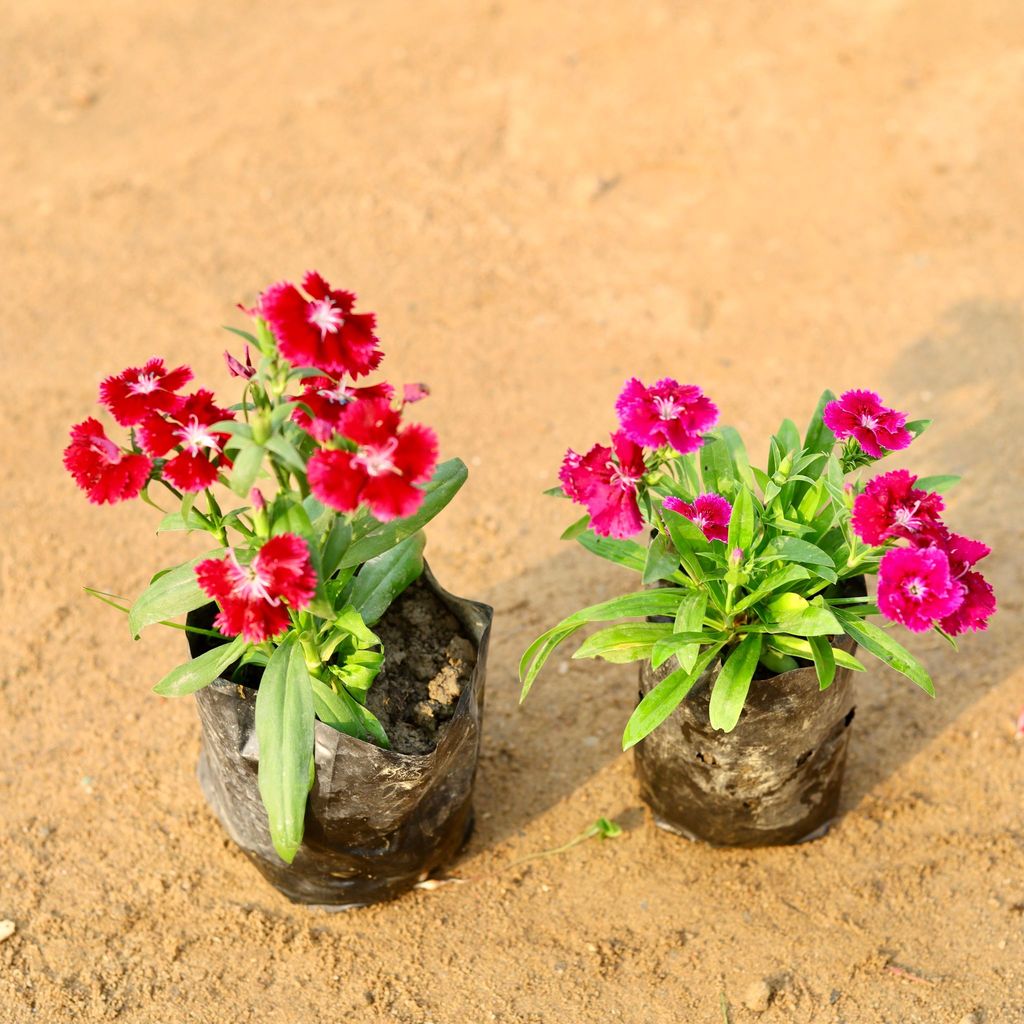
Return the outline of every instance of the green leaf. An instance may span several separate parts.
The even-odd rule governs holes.
[[[537,675],[555,649],[566,639],[588,622],[606,621],[634,616],[674,616],[682,600],[694,592],[679,588],[656,588],[620,596],[584,609],[569,616],[536,639],[527,649],[520,660],[519,675],[523,682],[520,703],[525,699]]]
[[[837,398],[831,390],[825,390],[821,396],[812,415],[806,431],[803,448],[808,452],[830,452],[836,444],[836,437],[830,428],[825,425],[823,418],[823,412],[826,405]]]
[[[770,646],[783,654],[790,655],[809,661],[813,661],[813,654],[809,638],[801,638],[780,634],[773,634],[766,638]],[[833,658],[837,666],[860,672],[865,671],[864,664],[841,648],[836,647],[832,649]]]
[[[564,530],[560,537],[561,540],[573,540],[577,538],[588,528],[590,521],[590,517],[587,513]]]
[[[728,444],[724,438],[714,437],[698,451],[702,479],[705,491],[717,493],[730,499],[738,485],[738,476]]]
[[[364,707],[368,692],[384,664],[384,653],[374,650],[357,650],[345,658],[343,664],[331,666],[331,670],[347,691]]]
[[[914,486],[923,490],[943,493],[951,488],[959,482],[962,478],[956,475],[950,475],[946,474],[929,476],[918,479]]]
[[[670,578],[680,570],[679,556],[673,544],[664,534],[658,533],[648,546],[643,572],[642,581],[645,585]]]
[[[721,437],[729,452],[735,474],[741,482],[753,491],[757,486],[742,437],[736,429],[730,426],[719,427],[717,432]]]
[[[273,434],[265,442],[266,449],[276,456],[290,469],[299,473],[305,473],[306,464],[299,452],[286,438],[279,434]]]
[[[815,545],[797,538],[788,536],[774,539],[763,556],[759,557],[764,560],[771,561],[776,560],[794,562],[805,565],[823,566],[834,570],[834,560],[824,551]]]
[[[765,607],[766,627],[771,632],[788,633],[806,637],[824,635],[838,635],[843,633],[843,627],[829,608],[822,603],[809,603],[796,594],[786,594],[783,598],[803,602],[802,608],[791,604],[783,605],[781,598]]]
[[[422,574],[425,537],[420,531],[389,550],[366,562],[356,576],[349,600],[369,627],[377,622],[399,595]]]
[[[772,572],[753,590],[733,606],[733,615],[750,607],[776,591],[793,583],[810,578],[810,572],[801,566],[793,564],[785,566]]]
[[[820,690],[825,690],[830,686],[834,679],[836,671],[836,661],[831,644],[822,636],[812,636],[808,640],[811,650],[818,680]]]
[[[589,551],[605,559],[642,573],[646,564],[646,549],[634,541],[598,536],[588,529],[577,537],[578,542]]]
[[[247,642],[240,636],[230,642],[211,649],[172,670],[154,688],[154,692],[164,697],[177,697],[193,693],[207,686],[220,676],[230,665],[241,657]]]
[[[378,719],[341,687],[336,690],[326,683],[310,676],[315,713],[324,723],[341,732],[359,739],[373,741],[385,749],[390,749],[390,743]]]
[[[738,548],[748,553],[754,537],[755,527],[755,517],[752,494],[749,488],[744,485],[739,488],[730,518],[728,533],[727,549],[731,553],[734,549]]]
[[[157,533],[179,531],[205,530],[207,526],[198,511],[190,508],[187,521],[180,511],[167,514],[161,520],[157,527]]]
[[[262,446],[255,444],[245,444],[238,451],[234,457],[233,466],[228,476],[228,484],[235,493],[243,497],[248,497],[260,473],[265,450]]]
[[[723,644],[718,643],[713,645],[697,659],[692,670],[678,669],[670,674],[647,693],[637,706],[626,725],[622,742],[623,750],[627,750],[646,737],[666,719],[689,693],[709,664],[722,648]]]
[[[468,476],[467,468],[461,460],[456,458],[447,461],[438,466],[430,482],[423,487],[425,498],[419,510],[411,517],[393,520],[379,526],[370,534],[350,545],[339,563],[339,568],[356,566],[394,547],[403,540],[414,535],[446,506],[458,491]]]
[[[351,525],[343,517],[336,517],[331,526],[330,531],[324,543],[321,563],[324,578],[329,579],[334,575],[348,546],[351,542],[352,536]]]
[[[882,629],[870,622],[838,609],[834,609],[836,615],[846,632],[863,648],[915,683],[931,696],[935,696],[934,686],[929,674],[914,656]]]
[[[735,728],[743,708],[749,688],[761,654],[762,638],[761,634],[749,634],[739,643],[726,660],[715,681],[709,705],[709,718],[712,728],[730,732]]]
[[[674,625],[674,633],[700,632],[702,628],[707,604],[707,595],[701,590],[683,598],[680,602],[676,614]],[[674,652],[681,667],[692,669],[699,652],[697,647],[689,645],[683,648],[676,649]],[[653,667],[658,667],[661,662],[657,664],[652,663]]]
[[[255,723],[259,749],[259,790],[268,815],[272,843],[281,859],[291,864],[302,841],[307,797],[310,787],[310,767],[314,751],[314,710],[311,680],[301,647],[290,634],[273,653],[263,674],[256,701]]]
[[[195,567],[201,562],[211,558],[223,557],[228,549],[218,548],[160,574],[154,580],[132,605],[127,618],[132,637],[137,639],[146,626],[176,617],[209,603],[211,599],[199,586],[195,573]]]
[[[658,668],[674,655],[681,666],[688,671],[692,668],[701,646],[726,637],[721,631],[707,632],[698,630],[683,632],[677,631],[657,641],[653,647],[650,660],[652,668]]]
[[[611,663],[626,663],[644,659],[649,657],[657,641],[672,633],[672,625],[667,623],[645,623],[629,623],[605,628],[587,638],[573,655],[573,659],[579,659],[599,657]]]
[[[931,419],[919,419],[910,421],[905,424],[906,428],[917,438],[929,427],[932,421]]]

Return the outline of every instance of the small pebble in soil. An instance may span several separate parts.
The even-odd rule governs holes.
[[[760,1013],[767,1010],[773,994],[773,989],[766,979],[761,979],[750,984],[744,993],[742,1001],[744,1006],[753,1012]]]
[[[0,942],[2,942],[13,936],[16,930],[16,926],[14,922],[8,919],[0,920]]]
[[[960,1019],[959,1024],[982,1024],[984,1017],[983,1013],[979,1010],[975,1010],[966,1014]]]

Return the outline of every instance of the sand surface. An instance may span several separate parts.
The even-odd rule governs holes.
[[[1024,7],[1013,0],[578,3],[307,3],[5,0],[0,26],[0,245],[3,271],[0,544],[0,914],[17,928],[0,946],[0,1022],[529,1024],[722,1021],[723,996],[734,1022],[1014,1022],[1024,1020],[1024,749],[1012,733],[1023,698],[1020,487],[1022,466]],[[67,426],[91,412],[99,377],[157,353],[188,363],[225,394],[223,325],[266,283],[316,267],[378,312],[392,376],[433,386],[422,413],[472,469],[469,485],[430,533],[428,556],[444,585],[497,607],[476,832],[451,884],[366,911],[335,915],[295,908],[273,893],[228,843],[202,801],[194,776],[199,731],[192,704],[155,698],[149,687],[184,654],[182,637],[167,630],[132,644],[119,614],[82,596],[82,583],[134,595],[157,567],[183,559],[201,538],[154,537],[155,515],[139,504],[90,508],[59,465]],[[557,540],[570,509],[543,496],[566,445],[586,446],[611,428],[613,397],[630,373],[700,382],[759,453],[783,415],[804,421],[823,387],[875,386],[893,404],[937,421],[905,461],[925,473],[966,473],[950,517],[995,547],[988,566],[1002,605],[991,631],[953,656],[937,637],[909,641],[937,679],[938,701],[881,669],[862,679],[841,821],[824,840],[800,848],[717,852],[658,832],[644,813],[618,739],[635,693],[634,669],[557,660],[520,711],[514,669],[523,646],[556,617],[630,585],[626,575]],[[513,860],[566,841],[602,814],[623,825],[623,837],[515,867]],[[743,1005],[749,986],[765,978],[775,995],[761,1015]]]

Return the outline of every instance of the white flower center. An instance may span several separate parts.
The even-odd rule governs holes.
[[[329,333],[335,333],[343,326],[344,314],[329,297],[311,301],[307,315],[307,319],[319,329],[322,337]]]
[[[128,385],[128,391],[135,395],[147,395],[160,388],[160,377],[154,373],[145,374],[141,374],[136,381]]]
[[[919,601],[927,595],[927,588],[924,582],[919,578],[911,578],[904,582],[904,589],[908,596]]]
[[[217,453],[221,451],[220,445],[207,426],[200,425],[196,416],[192,416],[188,424],[176,431],[176,435],[180,440],[182,446],[188,450],[190,454],[197,455],[201,449],[207,449]]]
[[[254,562],[247,566],[241,566],[232,550],[230,557],[233,567],[233,589],[236,595],[249,600],[262,600],[273,606],[280,604],[280,599],[271,595],[268,589],[268,581],[261,576],[258,568]]]
[[[694,517],[693,522],[703,531],[708,524],[708,520],[705,514],[697,512]]]
[[[895,524],[908,530],[913,531],[917,530],[921,525],[921,521],[917,518],[916,513],[920,505],[920,501],[912,507],[904,506],[896,507],[893,514]]]
[[[348,404],[351,400],[349,390],[346,386],[339,382],[332,388],[322,388],[317,391],[318,395],[334,403],[344,405]]]
[[[873,416],[867,413],[862,413],[860,419],[860,421],[863,428],[870,430],[876,429],[877,425],[877,419]]]
[[[121,461],[122,455],[120,450],[116,444],[107,438],[101,438],[97,437],[90,440],[90,447],[112,465],[116,465]]]
[[[624,491],[628,491],[635,490],[640,482],[641,477],[630,475],[624,472],[622,468],[609,459],[605,465],[611,470],[611,482],[617,485]]]
[[[392,437],[382,446],[377,447],[369,446],[362,447],[353,458],[353,463],[361,466],[369,476],[375,477],[390,473],[398,473],[394,460],[394,455],[398,445],[397,438]]]
[[[675,398],[655,396],[653,401],[658,413],[659,418],[664,421],[672,420],[678,418],[681,410],[681,406]]]

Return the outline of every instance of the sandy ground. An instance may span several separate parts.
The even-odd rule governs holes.
[[[5,0],[0,24],[0,241],[4,286],[0,586],[0,914],[18,928],[0,947],[0,1021],[264,1024],[319,1020],[413,1024],[712,1021],[769,1022],[1014,1022],[1024,1020],[1024,746],[1013,741],[1013,719],[1023,700],[1020,505],[1022,406],[1024,7],[1013,0],[834,0],[776,3],[308,3]],[[223,392],[229,385],[220,360],[235,300],[315,266],[379,313],[392,375],[433,385],[423,414],[473,470],[468,487],[430,533],[429,558],[445,585],[497,606],[476,834],[456,871],[468,881],[343,916],[297,909],[268,889],[226,840],[203,803],[193,774],[199,735],[193,707],[154,698],[148,688],[184,653],[180,635],[159,633],[133,645],[118,614],[82,596],[82,583],[135,594],[154,569],[193,550],[184,538],[155,538],[149,509],[88,507],[59,466],[66,425],[90,412],[99,376],[156,353],[190,362]],[[759,452],[783,415],[804,421],[822,387],[875,386],[897,406],[938,421],[910,456],[920,471],[967,473],[951,512],[959,528],[989,539],[1001,615],[956,658],[929,637],[910,642],[938,680],[937,702],[880,669],[862,679],[842,819],[826,839],[801,848],[738,852],[704,849],[653,829],[617,741],[636,689],[632,668],[557,662],[519,711],[514,667],[522,647],[557,616],[628,585],[622,575],[557,540],[569,509],[543,496],[566,445],[585,446],[612,426],[612,401],[626,376],[671,373],[703,385]],[[516,867],[512,860],[566,841],[601,814],[621,822],[624,837]],[[761,1016],[742,1005],[748,985],[766,978],[777,994]]]

